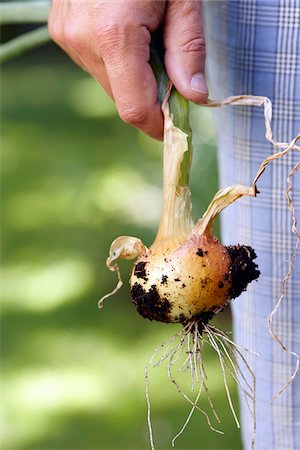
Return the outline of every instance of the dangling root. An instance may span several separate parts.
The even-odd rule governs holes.
[[[292,177],[300,167],[300,162],[298,162],[293,168],[289,174],[287,180],[287,189],[285,190],[285,194],[287,198],[289,210],[290,210],[293,224],[292,225],[292,231],[296,237],[296,244],[290,262],[288,271],[282,281],[281,288],[281,294],[274,308],[270,314],[268,318],[268,323],[269,331],[272,337],[281,347],[285,351],[296,359],[295,369],[293,373],[287,382],[272,398],[272,402],[292,383],[296,376],[298,372],[299,368],[300,358],[298,354],[286,348],[286,347],[282,342],[273,329],[273,319],[279,308],[284,298],[286,290],[286,286],[289,279],[291,277],[299,247],[300,243],[300,236],[297,227],[297,220],[294,206],[291,195],[292,187]]]
[[[292,221],[292,231],[296,237],[296,242],[293,253],[290,260],[288,270],[281,283],[281,293],[275,306],[268,317],[268,328],[271,336],[280,346],[287,353],[295,358],[296,362],[294,371],[286,383],[273,397],[271,402],[273,402],[294,380],[299,370],[300,360],[299,355],[286,347],[281,340],[273,330],[273,320],[284,298],[286,291],[287,282],[291,278],[300,244],[300,235],[297,226],[297,219],[294,205],[291,194],[292,190],[292,178],[300,167],[300,161],[294,165],[287,178],[287,187],[285,191],[285,195],[287,199],[288,209],[290,210]],[[269,156],[262,163],[253,183],[255,187],[258,180],[264,171],[267,165],[272,161],[280,158],[289,152],[295,150],[300,150],[296,143],[300,138],[300,133],[288,144],[280,144],[272,140],[273,144],[282,148],[282,151]]]
[[[204,394],[209,402],[210,408],[215,420],[219,423],[221,422],[218,416],[207,386],[207,378],[204,367],[203,358],[204,346],[208,345],[215,350],[218,356],[229,406],[238,429],[240,425],[234,408],[228,385],[228,374],[234,381],[238,385],[245,397],[249,409],[253,418],[253,438],[252,447],[254,449],[256,425],[255,400],[255,377],[242,352],[247,350],[240,347],[231,340],[226,333],[211,325],[193,320],[185,325],[183,329],[174,336],[168,339],[156,348],[145,369],[146,393],[148,426],[150,439],[151,449],[154,450],[153,432],[151,422],[151,408],[149,394],[149,382],[148,369],[158,367],[166,363],[168,378],[178,391],[192,407],[182,427],[172,440],[173,447],[176,440],[183,432],[187,426],[195,410],[203,414],[212,431],[222,434],[224,433],[214,426],[208,412],[198,406],[201,395]],[[190,371],[191,379],[191,393],[197,392],[194,400],[183,391],[172,372],[177,371],[177,375],[181,372]],[[242,372],[246,369],[246,375]]]

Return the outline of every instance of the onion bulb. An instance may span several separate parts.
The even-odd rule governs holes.
[[[180,322],[184,324],[191,320],[206,322],[218,311],[224,307],[231,299],[237,297],[246,287],[249,282],[258,277],[259,273],[256,265],[252,261],[256,255],[250,247],[224,247],[215,237],[207,236],[195,236],[181,242],[176,240],[166,241],[163,247],[151,248],[150,252],[146,255],[139,257],[133,268],[130,280],[132,300],[138,311],[143,317],[164,322]]]

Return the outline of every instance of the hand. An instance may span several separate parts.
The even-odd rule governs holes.
[[[201,17],[201,2],[197,0],[87,0],[53,0],[49,18],[49,31],[54,41],[64,49],[75,62],[89,72],[103,87],[115,102],[120,116],[124,121],[138,128],[155,138],[161,139],[163,134],[163,117],[157,97],[157,84],[149,62],[151,34],[162,24],[165,53],[165,64],[168,75],[178,91],[185,97],[193,102],[200,103],[207,99],[208,92],[204,77],[205,47]]]

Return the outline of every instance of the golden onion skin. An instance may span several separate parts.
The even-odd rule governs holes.
[[[231,259],[227,250],[216,238],[209,236],[194,236],[184,241],[169,239],[162,245],[155,245],[150,248],[149,254],[138,259],[133,268],[130,281],[132,301],[141,315],[150,319],[165,322],[185,322],[202,314],[215,311],[223,307],[230,299],[231,281]]]

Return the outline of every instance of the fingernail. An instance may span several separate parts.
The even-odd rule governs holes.
[[[192,91],[193,91],[204,94],[208,94],[208,90],[204,76],[204,74],[202,73],[197,73],[192,77],[190,85]]]

